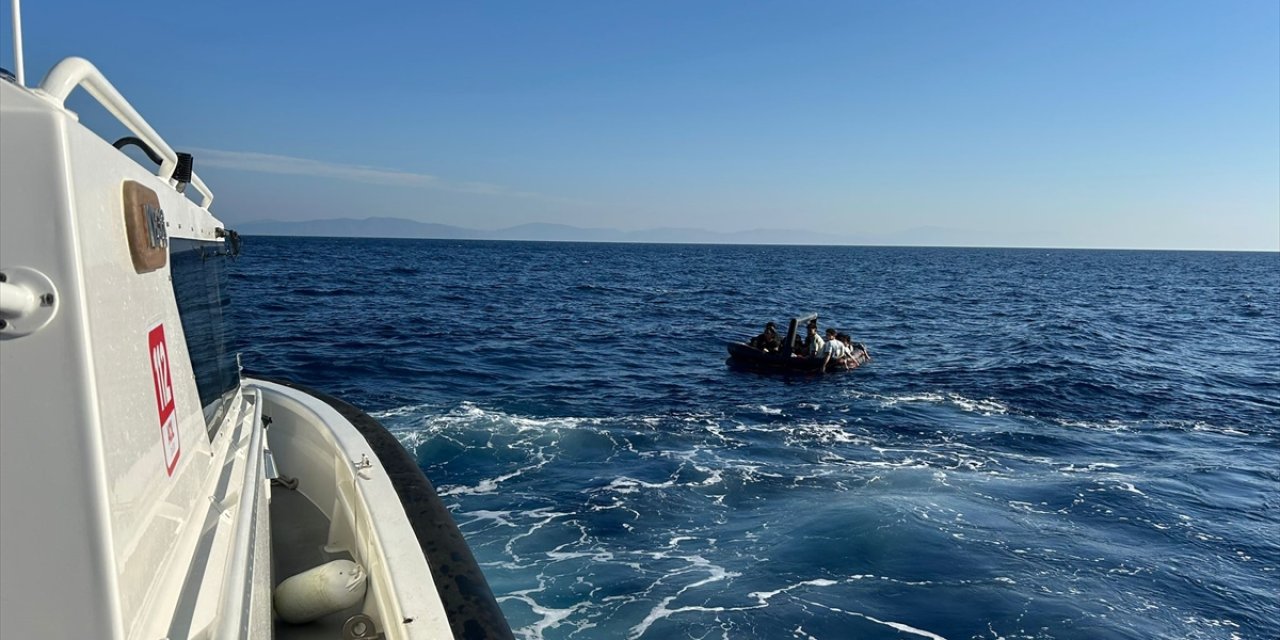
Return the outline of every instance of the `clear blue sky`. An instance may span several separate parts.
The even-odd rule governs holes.
[[[28,0],[24,3],[27,79],[34,84],[58,58],[74,54],[92,59],[176,147],[197,149],[197,168],[219,195],[214,210],[228,222],[389,215],[484,229],[538,221],[631,229],[669,226],[714,229],[791,228],[868,235],[939,226],[990,245],[1280,250],[1280,4],[1274,0],[1207,2],[553,2],[296,2],[186,3]],[[7,5],[0,65],[13,67]]]

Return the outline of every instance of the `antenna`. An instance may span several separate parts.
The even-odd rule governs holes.
[[[16,83],[20,86],[25,86],[25,80],[23,54],[20,0],[11,0],[13,31],[13,39],[15,74]]]

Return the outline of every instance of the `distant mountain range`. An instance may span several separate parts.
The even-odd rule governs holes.
[[[757,229],[745,231],[723,232],[692,228],[658,228],[630,231],[606,228],[584,228],[560,224],[532,223],[494,230],[484,230],[391,217],[373,217],[363,219],[345,218],[302,221],[258,221],[234,225],[237,232],[247,235],[400,238],[597,242],[744,244],[881,245],[982,246],[979,235],[958,230],[936,227],[924,227],[893,234],[856,236],[787,229]]]
[[[494,230],[484,230],[390,217],[374,217],[364,219],[342,218],[291,222],[281,221],[259,221],[236,225],[236,230],[245,235],[412,238],[599,242],[702,243],[849,244],[851,239],[835,235],[795,230],[763,229],[735,232],[721,232],[690,228],[659,228],[631,231],[606,228],[584,228],[560,224],[532,223]]]

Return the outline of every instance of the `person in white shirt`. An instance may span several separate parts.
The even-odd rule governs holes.
[[[837,333],[835,329],[828,328],[827,333],[827,337],[819,353],[824,357],[822,369],[825,372],[832,360],[839,361],[846,356],[848,352],[845,344],[837,339]]]
[[[816,320],[812,320],[807,324],[803,355],[806,357],[818,357],[824,345],[824,341],[818,334]]]
[[[870,360],[870,356],[865,346],[859,342],[853,342],[848,334],[838,334],[838,339],[845,345],[846,355],[859,360],[859,364]]]

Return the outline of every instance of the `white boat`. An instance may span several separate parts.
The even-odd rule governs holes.
[[[7,638],[178,640],[182,638],[509,638],[512,634],[459,531],[412,457],[371,418],[341,401],[293,385],[244,377],[229,344],[225,263],[237,249],[237,238],[210,211],[214,193],[90,62],[72,57],[56,65],[36,88],[24,86],[19,19],[14,18],[17,77],[0,81],[0,633]],[[133,134],[131,141],[158,157],[158,167],[144,166],[79,123],[64,101],[77,87],[85,90]]]

